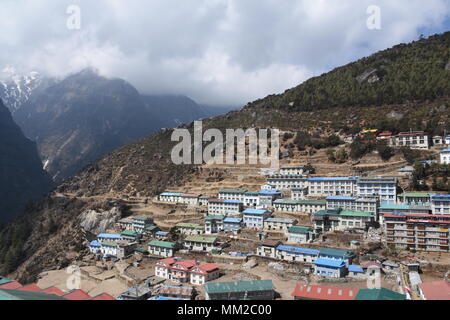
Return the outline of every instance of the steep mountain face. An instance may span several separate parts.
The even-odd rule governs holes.
[[[22,212],[29,201],[39,199],[52,188],[52,182],[50,178],[42,168],[41,161],[38,155],[35,143],[26,139],[20,129],[14,122],[9,111],[0,100],[0,200],[0,222],[6,222]]]
[[[24,103],[28,101],[35,92],[45,89],[56,82],[56,80],[44,77],[37,72],[33,72],[23,75],[17,73],[15,69],[11,67],[6,67],[3,71],[0,77],[1,81],[0,82],[0,99],[2,99],[6,107],[10,110],[13,115]]]
[[[135,88],[123,80],[117,79],[107,79],[98,75],[94,70],[87,69],[70,77],[32,96],[15,114],[15,119],[29,138],[36,141],[42,158],[44,162],[44,167],[57,183],[74,174],[83,167],[116,148],[146,135],[152,132],[159,127],[157,121],[151,117],[141,100],[140,95]]]
[[[67,231],[63,226],[75,224],[86,209],[87,204],[81,204],[81,209],[71,204],[76,200],[105,199],[112,196],[126,198],[130,196],[150,197],[168,188],[179,185],[197,176],[202,169],[195,166],[175,165],[171,162],[170,152],[175,143],[171,141],[172,130],[161,130],[153,134],[113,151],[94,164],[85,168],[58,188],[57,192],[29,210],[26,216],[5,228],[0,234],[0,273],[18,270],[14,275],[18,278],[33,278],[43,269],[49,267],[51,263],[41,257],[51,257],[65,254],[55,250],[55,243],[61,243]],[[320,104],[310,106],[300,98],[292,100],[293,89],[284,95],[274,96],[251,103],[244,109],[203,121],[203,129],[214,128],[222,129],[231,128],[277,128],[292,132],[313,129],[335,132],[350,127],[371,127],[381,121],[395,121],[393,114],[401,116],[392,125],[432,131],[437,127],[450,125],[450,99],[448,95],[448,82],[433,94],[433,98],[427,98],[430,93],[416,94],[417,101],[411,101],[409,97],[392,104],[391,96],[387,96],[378,103],[374,103],[371,95],[366,95],[370,87],[386,80],[385,75],[370,71],[372,65],[361,62],[357,73],[352,65],[339,68],[308,83],[306,88],[302,86],[298,87],[300,91],[314,94],[335,86],[342,89],[339,80],[350,84],[355,96],[367,96],[367,101],[360,105],[348,95],[348,88],[332,97],[326,100],[337,104],[324,105]],[[434,64],[435,54],[427,53],[429,46],[418,46],[414,44],[404,45],[385,51],[383,56],[391,56],[392,65],[403,65],[401,72],[405,75],[415,74],[415,68],[422,64]],[[66,207],[70,207],[71,216],[65,215],[67,222],[57,230],[43,232],[38,226],[32,224],[32,221],[58,216],[58,212],[65,212]],[[7,240],[12,238],[17,234],[22,234],[22,229],[27,231],[20,246],[11,249]],[[430,38],[433,43],[447,43],[448,34]],[[411,84],[409,76],[399,80],[398,86],[408,88]],[[414,60],[413,53],[416,49],[417,62],[413,64],[397,64],[397,61]],[[446,73],[438,72],[438,79],[432,80],[439,84],[448,77]],[[335,73],[350,75],[341,79]],[[192,130],[192,124],[187,124],[182,127]],[[444,62],[441,66],[443,71],[447,72]],[[437,49],[431,45],[428,50],[432,51]],[[63,194],[70,195],[61,200]],[[449,54],[442,59],[449,59]]]

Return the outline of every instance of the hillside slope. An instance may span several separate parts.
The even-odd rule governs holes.
[[[9,111],[0,100],[0,200],[0,222],[6,222],[22,212],[29,200],[37,200],[52,189],[52,182],[50,178],[42,168],[41,161],[38,155],[36,145],[32,142],[25,138],[19,127],[15,124]]]
[[[418,129],[441,130],[450,124],[450,100],[448,96],[448,81],[442,89],[435,92],[433,100],[429,98],[428,94],[418,95],[417,100],[401,99],[395,103],[387,96],[376,104],[370,97],[360,105],[354,101],[339,102],[339,106],[312,105],[318,109],[308,107],[304,110],[286,107],[282,102],[291,100],[291,92],[272,98],[267,98],[248,105],[245,109],[203,121],[203,128],[247,128],[251,127],[276,128],[292,132],[310,130],[323,133],[379,124],[383,119],[395,126],[399,125]],[[131,196],[151,197],[168,188],[174,188],[199,175],[203,169],[195,166],[176,166],[171,162],[170,151],[175,142],[171,141],[171,129],[160,131],[112,152],[94,164],[90,165],[58,188],[57,193],[42,201],[40,205],[30,209],[25,219],[39,219],[64,208],[64,203],[51,200],[65,194],[68,200],[77,198],[87,202],[110,197],[125,199]],[[28,234],[23,240],[23,245],[12,250],[6,244],[5,239],[9,239],[19,232],[24,224],[22,220],[10,225],[0,233],[0,273],[16,270],[16,278],[34,278],[41,269],[49,267],[53,260],[45,261],[40,257],[60,254],[41,235],[38,226],[31,226]],[[408,45],[403,45],[394,49],[397,59],[403,60],[410,55],[411,47],[417,47],[415,43]],[[348,73],[352,75],[346,80],[358,83],[353,76],[370,66],[364,64],[359,71],[353,74],[353,65],[330,72]],[[338,81],[328,74],[313,80],[309,86],[316,83],[319,89],[321,82],[331,84]],[[86,205],[80,210],[71,210],[71,215],[66,223],[75,224]],[[432,37],[432,41],[439,43],[448,41],[448,34]],[[63,240],[64,234],[59,229],[47,237]],[[359,85],[353,88],[363,96],[368,89]],[[6,257],[16,257],[14,264],[5,265]],[[450,71],[443,69],[446,73],[441,74],[440,83],[447,78]],[[425,53],[417,56],[417,60],[429,55]],[[192,123],[182,126],[192,130]],[[406,80],[402,83],[406,86],[410,82]],[[342,98],[336,93],[336,101]],[[37,245],[33,239],[40,239]],[[384,54],[390,55],[388,49]],[[311,87],[313,93],[317,88]],[[410,63],[411,68],[416,67]]]

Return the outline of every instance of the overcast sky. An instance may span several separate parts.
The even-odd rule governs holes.
[[[450,30],[450,0],[226,0],[31,0],[0,0],[0,67],[10,65],[20,70],[36,70],[55,76],[62,76],[89,66],[96,67],[103,75],[127,79],[143,93],[160,94],[170,93],[187,95],[201,103],[224,105],[243,105],[252,100],[283,91],[302,82],[310,77],[330,70],[335,67],[397,44],[418,39],[420,34],[428,35]],[[381,10],[381,30],[367,28],[367,7],[377,5]],[[68,5],[78,5],[81,11],[81,29],[67,29]]]

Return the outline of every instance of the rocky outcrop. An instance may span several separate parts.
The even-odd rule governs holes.
[[[79,225],[87,232],[94,234],[103,233],[112,228],[117,221],[122,217],[122,213],[119,207],[113,207],[111,210],[105,211],[100,212],[95,210],[88,210],[82,213],[79,220]]]

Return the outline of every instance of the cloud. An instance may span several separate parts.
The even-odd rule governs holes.
[[[144,93],[172,93],[185,94],[202,103],[240,105],[269,94],[281,92],[329,69],[402,42],[416,40],[421,32],[443,32],[449,28],[450,0],[401,0],[397,1],[381,0],[303,0],[153,0],[149,1],[133,0],[70,0],[2,0],[0,7],[0,66],[11,65],[23,70],[37,70],[53,76],[61,76],[92,65],[108,76],[125,78]],[[65,26],[69,17],[66,11],[69,5],[78,5],[81,11],[81,30],[70,30]],[[366,25],[368,15],[366,11],[371,4],[381,8],[381,30],[369,30]]]

